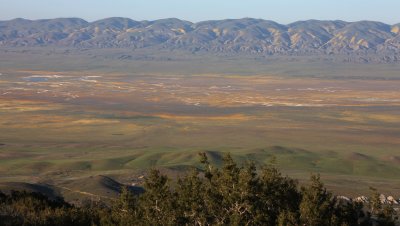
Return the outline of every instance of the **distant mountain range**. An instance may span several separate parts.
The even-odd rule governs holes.
[[[251,18],[205,21],[196,23],[175,19],[164,19],[152,21],[136,21],[126,18],[108,18],[89,23],[83,19],[75,18],[62,18],[58,19],[36,20],[17,19],[6,21],[0,21],[0,46],[7,47],[20,47],[25,46],[30,47],[43,46],[93,48],[132,48],[132,49],[153,47],[165,49],[179,49],[193,52],[202,51],[222,53],[243,53],[273,55],[277,54],[290,55],[335,54],[378,54],[396,61],[400,61],[400,24],[390,25],[381,22],[365,21],[355,22],[310,20],[295,22],[287,25],[283,25],[272,21]]]

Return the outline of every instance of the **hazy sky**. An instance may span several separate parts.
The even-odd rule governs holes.
[[[137,20],[151,20],[174,17],[195,22],[204,20],[249,17],[273,20],[284,24],[299,20],[314,19],[324,19],[329,20],[338,19],[347,21],[370,20],[375,20],[385,22],[391,24],[400,23],[400,0],[140,0],[28,0],[0,0],[0,20],[6,20],[20,17],[30,19],[38,19],[64,17],[79,17],[91,21],[108,17],[127,17]]]

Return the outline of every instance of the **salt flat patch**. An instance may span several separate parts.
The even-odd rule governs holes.
[[[292,90],[292,88],[276,88],[275,91],[288,91]]]
[[[357,99],[352,99],[350,100],[361,102],[400,102],[400,99],[396,99],[380,98],[355,98]]]
[[[24,88],[20,87],[12,87],[7,89],[5,89],[9,91],[14,90],[24,90]]]
[[[53,79],[68,78],[72,76],[68,76],[53,74],[55,75],[34,75],[23,77],[23,80],[30,82],[45,82]]]
[[[286,104],[282,104],[282,106],[295,107],[324,107],[329,105],[327,104],[305,104],[289,103],[284,103]],[[329,106],[335,106],[334,104],[330,104]],[[276,106],[278,106],[277,104]]]
[[[246,120],[250,120],[254,118],[250,116],[242,114],[223,115],[221,116],[203,116],[185,115],[181,115],[163,114],[158,114],[153,116],[165,119],[180,120],[241,120],[245,121]]]
[[[46,93],[50,91],[51,90],[44,89],[40,89],[36,91],[37,94]]]
[[[72,124],[88,125],[95,124],[111,124],[120,123],[120,121],[118,120],[114,120],[98,119],[79,119],[81,120],[72,121]]]
[[[48,79],[55,78],[53,79],[62,78],[67,78],[72,76],[58,75],[54,74],[56,75],[33,75],[25,77],[27,78],[50,78]]]
[[[149,84],[149,85],[158,87],[163,88],[165,87],[165,84],[163,83],[151,83],[153,84]]]
[[[79,79],[80,81],[92,83],[96,83],[99,81],[92,79],[87,78],[89,77],[83,77]]]

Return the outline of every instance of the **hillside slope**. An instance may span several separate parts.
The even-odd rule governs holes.
[[[388,61],[397,61],[400,50],[400,29],[399,24],[393,25],[370,21],[349,22],[339,21],[322,21],[316,20],[300,21],[285,25],[266,20],[249,18],[207,21],[194,23],[173,18],[150,21],[136,21],[126,18],[119,18],[115,17],[95,21],[90,23],[78,18],[68,18],[30,21],[25,19],[17,19],[6,21],[0,21],[0,47],[43,46],[89,48],[128,48],[135,49],[152,47],[156,49],[184,50],[192,52],[238,53],[274,55],[345,54],[376,54],[384,57]]]

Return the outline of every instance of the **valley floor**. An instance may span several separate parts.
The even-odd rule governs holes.
[[[327,66],[326,77],[303,76],[316,73],[305,70],[287,72],[271,69],[275,73],[267,74],[175,73],[148,73],[140,70],[132,72],[107,72],[103,70],[49,70],[27,69],[29,64],[25,62],[25,68],[11,66],[7,60],[1,62],[0,89],[0,181],[47,182],[60,185],[66,180],[83,178],[98,175],[108,175],[126,183],[134,182],[148,167],[159,167],[170,174],[178,174],[190,166],[198,164],[198,152],[208,152],[213,163],[220,164],[222,153],[229,152],[239,161],[253,160],[258,164],[265,164],[275,158],[279,168],[291,176],[304,181],[312,171],[320,173],[327,186],[338,193],[354,195],[368,191],[370,185],[389,195],[399,196],[400,174],[400,82],[392,66],[388,65],[382,72],[383,79],[379,79],[378,68],[371,72],[370,66],[361,66],[353,72],[358,76],[365,72],[365,78],[351,77],[352,70],[340,68],[335,73]],[[152,65],[156,62],[141,62]],[[329,75],[337,73],[338,77]]]

